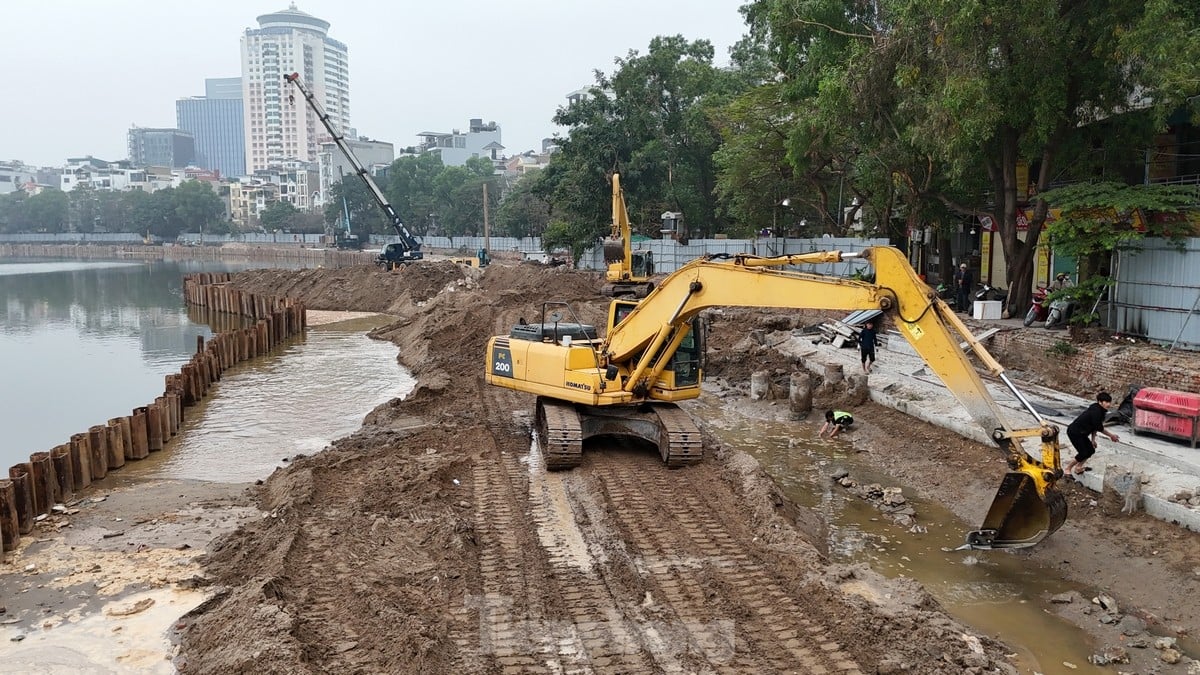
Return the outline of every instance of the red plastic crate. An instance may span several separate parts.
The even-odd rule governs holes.
[[[1179,416],[1192,417],[1200,417],[1200,394],[1155,388],[1142,388],[1134,396],[1134,407],[1142,409],[1155,411]]]
[[[1182,414],[1146,409],[1135,395],[1134,408],[1134,414],[1131,427],[1135,434],[1144,431],[1186,440],[1195,448],[1200,437],[1200,416],[1194,413],[1190,414]],[[1150,405],[1160,403],[1155,399]],[[1174,406],[1177,410],[1180,406]]]

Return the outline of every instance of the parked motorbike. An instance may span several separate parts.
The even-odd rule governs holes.
[[[1045,299],[1049,290],[1045,287],[1039,287],[1033,292],[1031,306],[1024,318],[1023,325],[1027,327],[1036,322],[1046,321],[1049,309]]]
[[[1049,329],[1064,326],[1069,321],[1074,309],[1074,302],[1072,298],[1068,297],[1061,297],[1050,302],[1046,319],[1045,328]]]
[[[986,283],[981,283],[979,289],[975,295],[975,300],[980,301],[1004,301],[1008,294],[1006,290],[993,287]]]

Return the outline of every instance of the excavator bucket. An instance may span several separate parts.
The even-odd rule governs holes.
[[[624,260],[624,243],[623,239],[605,239],[603,243],[603,248],[604,258],[606,263],[619,262]]]
[[[1044,495],[1038,493],[1036,480],[1031,476],[1021,472],[1009,472],[1005,476],[989,509],[981,529],[968,533],[967,546],[981,549],[1004,548],[1021,548],[1033,546],[1058,529],[1065,522],[1067,511],[1066,499],[1054,485],[1046,487]]]

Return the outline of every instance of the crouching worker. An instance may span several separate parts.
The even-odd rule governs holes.
[[[818,438],[823,437],[827,430],[830,432],[829,438],[834,438],[842,431],[850,427],[854,422],[853,418],[851,414],[843,411],[827,410],[825,413],[825,422],[819,431]]]

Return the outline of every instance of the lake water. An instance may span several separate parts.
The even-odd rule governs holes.
[[[0,429],[0,471],[69,440],[70,436],[151,402],[164,391],[165,376],[179,371],[196,349],[197,336],[211,337],[212,329],[202,320],[191,319],[182,299],[182,276],[197,271],[235,271],[263,265],[198,261],[95,262],[0,259]],[[269,356],[231,368],[204,404],[186,410],[186,427],[154,464],[169,476],[218,480],[251,480],[265,475],[286,456],[317,451],[329,441],[352,432],[373,406],[411,390],[413,379],[396,363],[396,346],[366,338],[364,323],[315,327]]]

